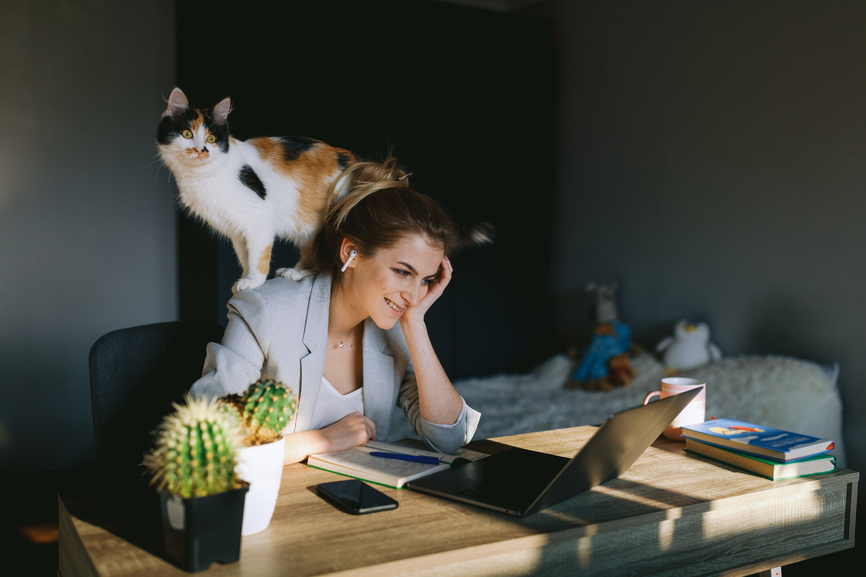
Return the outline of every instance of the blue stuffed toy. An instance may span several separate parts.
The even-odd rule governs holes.
[[[615,321],[609,324],[603,324],[598,326],[581,364],[571,377],[573,381],[583,381],[601,379],[608,375],[607,361],[612,357],[626,352],[630,345],[630,329],[627,324]]]

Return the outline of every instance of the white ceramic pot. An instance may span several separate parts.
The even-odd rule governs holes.
[[[239,477],[250,485],[245,501],[242,531],[242,536],[252,535],[267,528],[273,516],[279,492],[283,469],[285,437],[277,441],[263,445],[242,448],[238,453],[235,471]]]

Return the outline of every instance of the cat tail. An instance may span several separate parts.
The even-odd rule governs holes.
[[[488,244],[492,244],[495,239],[495,230],[492,224],[488,222],[480,222],[473,226],[469,227],[463,227],[460,231],[460,241],[459,248],[466,248]]]

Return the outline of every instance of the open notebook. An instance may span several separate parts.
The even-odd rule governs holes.
[[[453,465],[485,457],[483,454],[462,449],[454,456],[411,447],[411,443],[398,444],[370,441],[366,446],[353,448],[345,451],[327,453],[310,456],[307,462],[308,466],[321,469],[362,480],[400,489],[409,481],[450,468]],[[374,452],[394,453],[403,455],[432,457],[438,464],[428,464],[402,460],[388,459],[371,455]]]

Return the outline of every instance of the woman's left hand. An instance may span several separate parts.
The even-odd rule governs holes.
[[[401,318],[401,326],[403,322],[423,322],[424,316],[429,309],[433,304],[443,293],[445,289],[449,284],[453,274],[453,267],[450,261],[447,257],[443,257],[440,266],[441,275],[428,286],[427,294],[416,304],[410,307],[405,311]]]

